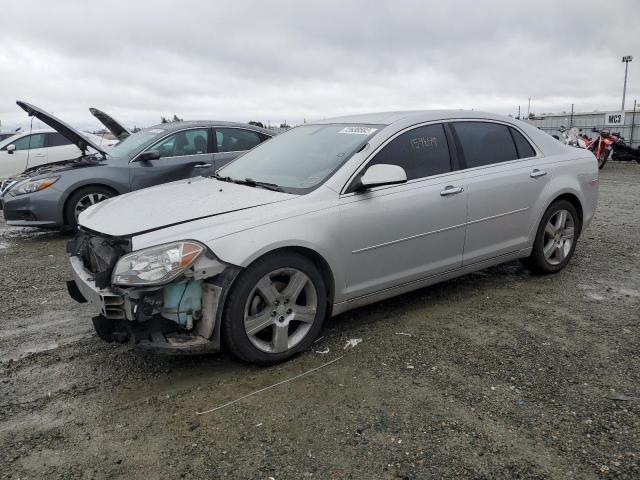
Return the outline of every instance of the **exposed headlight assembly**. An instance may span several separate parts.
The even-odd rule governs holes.
[[[54,184],[60,177],[56,176],[57,177],[51,177],[20,182],[11,187],[9,191],[10,194],[15,196],[33,193],[47,188]]]
[[[128,254],[120,258],[114,269],[112,276],[112,283],[121,286],[146,286],[161,285],[172,281],[185,271],[206,248],[201,244],[193,241],[181,241],[148,248]]]

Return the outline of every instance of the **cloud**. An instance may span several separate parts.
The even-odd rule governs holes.
[[[578,111],[619,108],[623,74],[621,55],[636,53],[640,15],[634,1],[617,2],[615,14],[596,15],[603,2],[589,2],[411,1],[233,2],[161,1],[24,1],[4,4],[0,34],[0,120],[6,125],[26,124],[26,116],[15,105],[15,99],[27,100],[83,128],[97,127],[86,109],[95,105],[130,125],[148,125],[175,113],[187,119],[255,120],[294,123],[312,119],[366,111],[433,108],[473,108],[512,114],[531,97],[534,112],[569,110],[572,102]],[[628,99],[640,96],[640,57],[630,65]]]

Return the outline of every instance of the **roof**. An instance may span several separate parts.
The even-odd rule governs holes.
[[[502,120],[513,120],[512,118],[497,114],[472,110],[414,110],[412,111],[403,111],[381,112],[355,115],[332,118],[320,120],[312,123],[318,124],[341,123],[357,123],[366,124],[389,125],[398,122],[408,120],[413,120],[417,122],[422,122],[451,119],[456,118],[472,118]]]
[[[15,132],[13,132],[13,135],[24,135],[40,133],[51,133],[55,132],[55,130],[50,128],[45,128],[41,129],[28,129],[22,130]],[[4,133],[12,133],[10,132],[1,132]]]
[[[223,121],[207,120],[195,120],[191,121],[183,121],[163,123],[144,128],[144,130],[161,128],[169,132],[186,128],[197,127],[234,127],[255,130],[270,136],[273,136],[273,132],[263,128],[244,123]]]

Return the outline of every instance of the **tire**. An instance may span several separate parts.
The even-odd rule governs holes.
[[[581,231],[581,223],[576,210],[572,203],[566,200],[558,200],[551,205],[544,214],[538,227],[531,255],[522,260],[523,264],[535,274],[551,274],[556,273],[563,269],[572,257]],[[567,215],[564,226],[552,233],[552,228],[547,228],[548,224],[558,226],[559,214],[564,211]],[[570,239],[570,244],[565,243]],[[551,244],[555,241],[555,246]]]
[[[88,186],[75,191],[67,200],[64,211],[65,221],[65,226],[74,230],[77,228],[77,214],[92,205],[113,197],[117,195],[114,191],[106,187],[98,186]],[[87,202],[83,209],[76,213],[76,209],[81,201],[83,201],[87,198]]]
[[[601,169],[604,167],[608,159],[609,154],[609,150],[605,149],[604,149],[598,158],[598,168]]]
[[[233,354],[243,361],[258,364],[271,364],[283,361],[308,348],[317,337],[321,329],[327,310],[327,288],[318,269],[312,261],[302,255],[292,252],[283,252],[269,255],[256,261],[238,275],[228,295],[223,314],[222,333],[226,345]]]

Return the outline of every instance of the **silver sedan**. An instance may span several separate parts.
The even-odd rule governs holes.
[[[129,342],[155,351],[193,353],[217,351],[223,341],[242,360],[259,363],[279,362],[309,347],[320,331],[325,317],[517,258],[537,274],[558,273],[572,258],[578,238],[594,217],[598,192],[598,162],[589,151],[566,146],[527,123],[489,113],[454,111],[380,113],[332,119],[299,126],[264,143],[219,170],[216,175],[175,182],[116,197],[85,210],[79,217],[80,231],[69,247],[76,279],[68,284],[71,295],[79,301],[89,301],[95,309],[94,326],[103,340]]]

